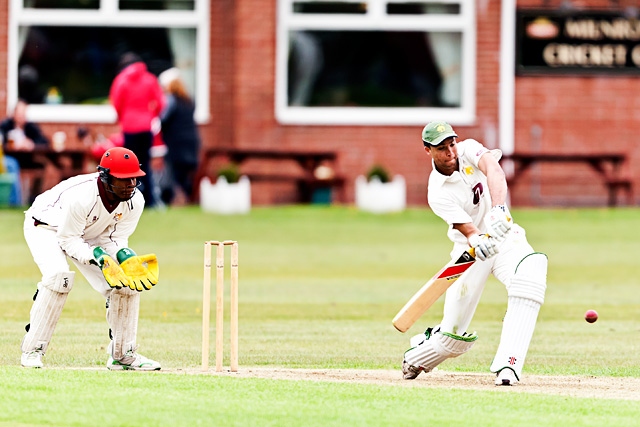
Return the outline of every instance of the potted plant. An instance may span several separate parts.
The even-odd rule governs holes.
[[[213,184],[208,177],[204,177],[200,183],[200,205],[203,211],[222,214],[236,214],[249,213],[251,206],[251,189],[250,182],[247,176],[241,174],[238,165],[230,163],[217,170],[217,181]]]
[[[366,177],[368,182],[370,182],[376,179],[382,183],[387,183],[390,181],[390,177],[389,173],[386,168],[378,164],[371,167],[367,173]]]
[[[223,176],[227,183],[234,184],[238,183],[241,177],[240,169],[238,165],[234,163],[229,163],[217,170],[217,175],[218,179]]]
[[[390,179],[391,174],[381,165],[375,164],[367,172],[366,177],[363,175],[357,176],[355,184],[355,195],[356,205],[360,210],[376,213],[399,212],[404,210],[406,206],[406,185],[404,177],[396,174]]]

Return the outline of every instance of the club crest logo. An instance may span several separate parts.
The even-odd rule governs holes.
[[[436,130],[439,134],[440,133],[444,132],[446,128],[445,127],[443,124],[439,124],[436,128]]]
[[[124,214],[121,213],[116,213],[113,218],[116,222],[122,219],[122,215]]]
[[[466,166],[464,169],[465,176],[466,175],[473,175],[475,171],[474,167],[472,166]]]

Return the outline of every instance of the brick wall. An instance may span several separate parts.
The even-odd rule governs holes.
[[[402,174],[406,177],[408,204],[426,206],[426,187],[431,165],[420,143],[421,126],[284,126],[276,123],[274,111],[276,24],[276,0],[216,0],[211,3],[211,42],[210,121],[200,127],[205,146],[241,146],[324,149],[339,151],[339,171],[346,176],[348,202],[353,203],[355,178],[375,163],[382,163],[394,174]],[[523,151],[537,149],[544,151],[621,151],[629,154],[631,161],[627,173],[633,180],[636,189],[640,190],[640,175],[636,166],[640,160],[640,146],[635,138],[640,132],[640,101],[636,94],[640,88],[638,77],[552,77],[520,77],[516,78],[515,149]],[[477,1],[477,123],[473,126],[455,126],[460,138],[476,138],[491,147],[498,147],[499,46],[500,42],[500,1]],[[512,191],[513,204],[520,205],[605,205],[606,191],[596,175],[586,167],[576,165],[567,167],[547,166],[535,168]],[[288,203],[294,201],[295,189],[285,185],[275,186],[256,184],[253,203]],[[6,25],[0,25],[0,108],[6,109]],[[518,7],[539,8],[561,6],[562,0],[517,0]],[[574,1],[573,5],[599,10],[609,8],[613,3],[607,0]],[[77,124],[46,124],[42,127],[49,133],[62,129],[73,135]],[[114,125],[88,125],[105,135],[118,130]],[[0,0],[0,23],[7,22],[7,1]],[[622,8],[636,4],[630,0],[616,2]]]

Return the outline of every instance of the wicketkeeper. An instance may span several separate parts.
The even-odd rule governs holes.
[[[136,339],[141,291],[151,289],[158,282],[158,263],[155,254],[138,256],[128,245],[128,239],[136,228],[144,207],[144,197],[137,190],[137,179],[146,174],[141,169],[136,155],[128,149],[118,147],[107,150],[102,157],[96,173],[79,175],[68,179],[39,195],[25,214],[24,236],[43,277],[38,284],[21,348],[22,352],[21,363],[24,367],[43,368],[42,358],[45,354],[69,292],[73,288],[75,272],[70,270],[67,258],[71,260],[93,288],[106,298],[106,314],[111,342],[108,347],[109,356],[107,366],[111,370],[160,370],[160,364],[137,353]]]
[[[498,162],[501,155],[500,150],[489,150],[476,140],[470,139],[456,142],[457,135],[449,124],[442,122],[432,122],[423,127],[422,136],[425,150],[432,160],[433,169],[430,175],[428,187],[428,201],[431,209],[449,225],[448,237],[455,243],[451,256],[456,259],[470,246],[474,248],[477,260],[446,292],[443,317],[441,323],[412,338],[411,347],[404,355],[402,370],[405,379],[414,379],[422,372],[428,372],[447,359],[459,356],[470,350],[478,337],[468,330],[489,274],[493,274],[507,288],[508,302],[499,347],[490,368],[496,375],[495,385],[515,385],[519,380],[546,290],[547,258],[545,254],[535,252],[528,242],[523,228],[514,223],[506,204],[507,186],[504,172]]]

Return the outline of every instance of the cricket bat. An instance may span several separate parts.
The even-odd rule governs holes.
[[[392,323],[397,330],[404,333],[418,320],[457,279],[475,263],[475,250],[471,248],[466,251],[458,258],[449,262],[425,284],[422,288],[418,290],[393,319]]]

